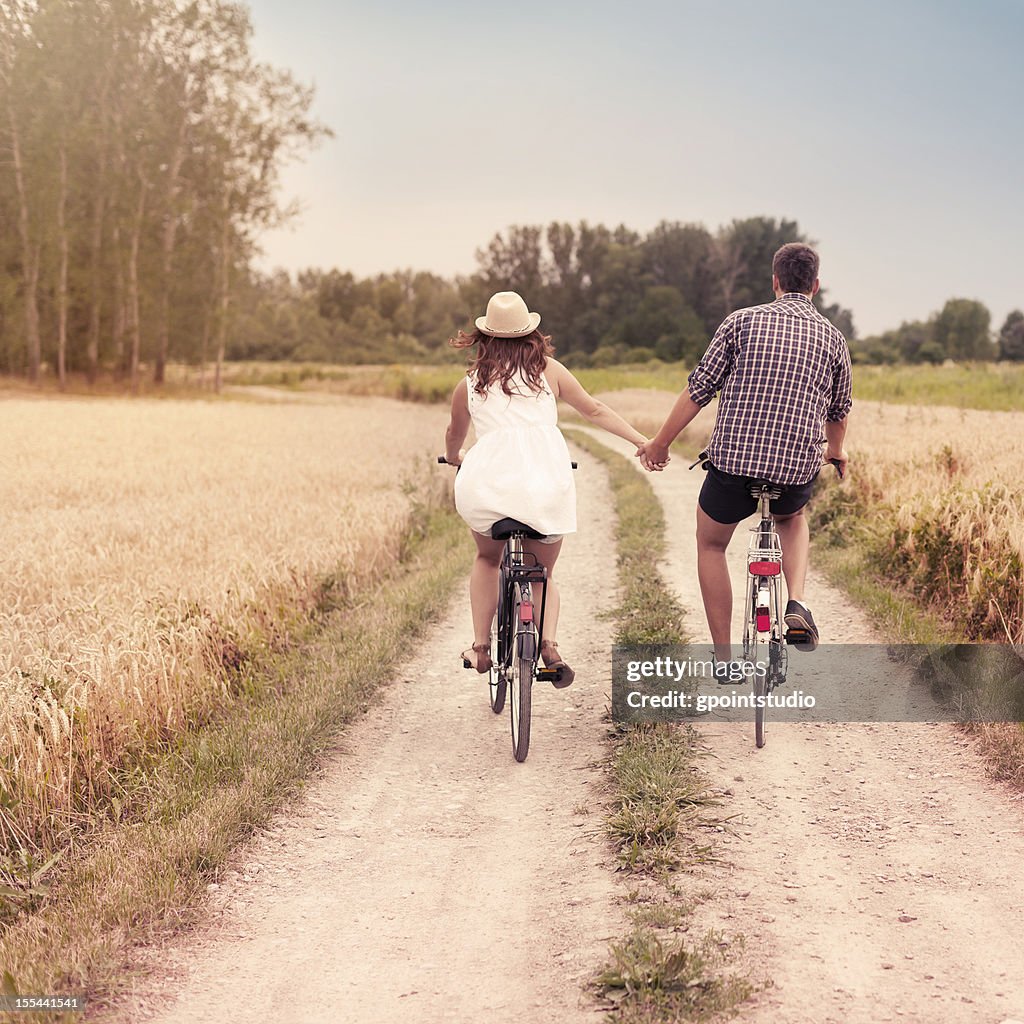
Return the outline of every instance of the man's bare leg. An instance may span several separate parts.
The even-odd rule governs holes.
[[[696,528],[698,577],[709,628],[715,649],[715,657],[721,661],[731,661],[731,632],[732,598],[731,583],[725,553],[737,525],[719,523],[706,514],[698,504]]]
[[[809,559],[809,526],[803,508],[788,516],[775,516],[776,529],[781,541],[783,556],[783,570],[787,585],[788,598],[803,603],[805,585]]]

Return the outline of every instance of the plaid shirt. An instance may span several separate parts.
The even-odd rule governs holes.
[[[799,293],[786,293],[774,302],[738,310],[724,320],[688,379],[689,395],[695,403],[704,407],[721,389],[721,401],[708,449],[709,461],[722,472],[739,476],[765,478],[780,485],[805,483],[812,479],[822,466],[824,421],[841,421],[852,407],[850,354],[844,335],[816,310],[808,297]]]

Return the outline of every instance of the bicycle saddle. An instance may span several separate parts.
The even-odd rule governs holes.
[[[546,536],[529,526],[511,518],[506,518],[493,523],[491,530],[491,538],[498,540],[507,540],[515,533],[520,533],[530,539],[541,539]]]
[[[762,489],[768,489],[769,499],[776,499],[780,497],[783,489],[778,485],[770,481],[762,479],[751,478],[747,481],[750,494],[756,499],[760,499]]]

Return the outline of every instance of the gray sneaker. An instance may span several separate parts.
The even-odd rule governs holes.
[[[818,646],[819,633],[810,611],[804,603],[796,600],[789,600],[787,606],[785,617],[785,622],[788,629],[786,640],[800,650],[812,651]]]

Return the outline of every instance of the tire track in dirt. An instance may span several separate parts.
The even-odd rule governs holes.
[[[578,676],[564,692],[539,684],[535,687],[532,750],[522,766],[512,760],[507,711],[499,719],[489,710],[483,678],[462,669],[457,655],[473,637],[464,584],[374,706],[346,732],[302,797],[236,856],[220,887],[212,891],[210,925],[139,952],[137,964],[150,972],[119,1010],[117,1020],[186,1024],[272,1021],[276,1024],[334,1022],[593,1022],[596,1003],[586,987],[606,957],[608,941],[623,933],[623,915],[616,902],[612,857],[599,830],[602,772],[595,764],[606,756],[611,625],[600,615],[614,605],[615,555],[610,493],[600,464],[582,454],[578,479],[580,533],[567,539],[558,568],[563,593],[562,646]]]
[[[722,816],[734,816],[732,831],[721,836],[719,851],[725,863],[704,876],[718,896],[697,910],[695,925],[746,935],[744,962],[754,978],[774,982],[740,1010],[743,1021],[781,1024],[876,1024],[881,1021],[959,1024],[1024,1019],[1024,903],[1020,879],[1024,863],[1024,800],[989,780],[972,744],[951,725],[917,722],[879,723],[773,723],[769,715],[766,747],[754,748],[752,721],[729,722],[701,719],[698,726],[711,755],[707,767],[722,792]],[[708,641],[696,573],[694,514],[703,475],[677,457],[666,471],[648,476],[665,509],[669,542],[664,574],[686,609],[688,630],[699,643]],[[868,644],[881,640],[860,611],[812,568],[806,593],[825,642]],[[734,581],[744,569],[746,538],[741,525],[729,553]],[[739,602],[735,602],[734,643],[741,635]],[[626,455],[633,447],[599,438]],[[907,682],[894,666],[892,688]],[[793,652],[804,667],[816,655]]]

